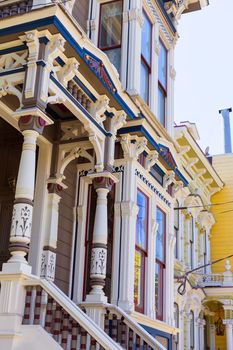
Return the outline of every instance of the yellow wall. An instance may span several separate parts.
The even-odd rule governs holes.
[[[226,332],[225,330],[224,336],[217,336],[216,334],[215,341],[215,350],[225,350],[226,348]]]
[[[211,230],[211,260],[219,259],[228,255],[233,254],[233,203],[228,204],[216,206],[212,206],[212,211],[214,215],[216,222],[213,226]],[[214,156],[212,165],[216,170],[222,180],[225,184],[224,188],[219,192],[215,194],[212,198],[212,203],[215,203],[233,201],[233,154],[224,154],[222,155]],[[220,273],[224,271],[224,261],[213,265],[212,268],[213,273]],[[225,213],[220,214],[221,212],[231,210],[231,212]],[[231,258],[231,265],[233,270],[233,258]]]

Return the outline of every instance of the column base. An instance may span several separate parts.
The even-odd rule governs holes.
[[[94,302],[92,303],[98,302],[103,303],[107,303],[107,297],[103,294],[91,294],[91,293],[87,295],[86,298],[86,302]]]
[[[6,262],[8,263],[4,263],[2,267],[2,272],[5,273],[18,273],[29,274],[30,276],[32,269],[32,267],[26,263],[18,262]]]

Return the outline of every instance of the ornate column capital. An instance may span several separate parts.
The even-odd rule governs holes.
[[[18,121],[19,129],[20,127],[21,132],[28,130],[32,130],[38,132],[38,134],[42,134],[43,132],[43,130],[46,124],[46,122],[42,117],[30,115],[24,115],[20,117]]]

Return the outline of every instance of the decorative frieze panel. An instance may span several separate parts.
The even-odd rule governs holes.
[[[18,107],[21,108],[22,106],[22,92],[21,92],[19,84],[22,84],[24,79],[24,73],[21,73],[17,74],[13,74],[9,76],[9,74],[5,79],[4,77],[0,79],[0,98],[7,95],[8,94],[16,96],[18,98],[20,106]]]
[[[41,259],[41,271],[40,273],[41,277],[51,281],[54,281],[55,275],[56,257],[56,253],[48,249],[43,251]]]
[[[28,51],[26,50],[23,51],[10,53],[10,54],[1,55],[0,58],[0,72],[4,72],[8,70],[15,69],[23,66],[27,61]]]
[[[30,240],[32,221],[32,216],[33,208],[31,204],[27,203],[15,203],[14,205],[12,217],[11,232],[10,231],[11,242],[15,241],[19,242],[21,241],[27,244]]]
[[[106,276],[106,271],[107,255],[107,251],[106,247],[94,247],[96,248],[92,248],[91,259],[91,269],[90,274],[91,278],[95,278],[99,277],[102,278]]]

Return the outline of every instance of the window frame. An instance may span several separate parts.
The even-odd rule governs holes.
[[[163,238],[164,236],[163,247],[163,251],[164,257],[163,261],[157,258],[156,250],[155,252],[155,265],[157,265],[158,269],[158,301],[156,304],[156,297],[155,300],[155,304],[156,306],[158,302],[158,307],[156,307],[156,318],[162,321],[164,316],[164,296],[163,294],[165,282],[164,284],[164,275],[166,267],[166,247],[167,239],[166,235],[167,229],[167,214],[161,207],[157,205],[156,208],[156,223],[157,221],[157,211],[159,210],[163,215],[164,220],[163,227],[164,233]],[[157,250],[157,234],[156,236],[156,248]]]
[[[141,294],[142,304],[136,304],[135,301],[135,297],[134,299],[135,311],[142,313],[144,313],[145,305],[145,297],[146,277],[146,259],[148,255],[148,241],[149,221],[149,211],[150,199],[148,195],[142,190],[138,187],[137,188],[137,195],[139,191],[146,199],[147,206],[146,207],[146,243],[144,248],[141,246],[137,244],[136,239],[137,228],[136,226],[135,233],[135,253],[137,252],[141,254],[142,267],[140,270],[141,287],[140,290]],[[134,292],[135,290],[135,275],[136,271],[134,271]],[[135,259],[134,261],[134,269],[135,267]],[[136,224],[137,226],[137,222],[136,220]]]
[[[141,42],[140,57],[140,78],[141,76],[141,68],[142,64],[146,67],[148,75],[148,80],[147,87],[148,91],[147,96],[147,101],[143,101],[149,105],[150,99],[150,79],[152,68],[152,40],[153,24],[150,19],[149,16],[144,8],[143,8],[142,12],[143,14],[147,19],[150,25],[150,59],[149,57],[150,62],[147,62],[147,60],[144,56],[142,50],[142,44]],[[140,84],[140,96],[143,98],[141,94],[141,82]],[[139,80],[141,81],[141,79]],[[141,39],[142,41],[142,38]]]
[[[98,27],[97,46],[101,51],[105,52],[116,49],[121,49],[122,47],[122,40],[123,22],[123,0],[111,0],[109,1],[104,1],[100,2],[99,7],[99,12]],[[100,36],[101,30],[101,24],[102,8],[103,6],[115,2],[121,2],[122,6],[121,21],[121,29],[120,40],[120,44],[106,47],[100,47],[100,40],[101,34]],[[121,71],[121,61],[120,63],[120,69]],[[120,71],[118,72],[120,75]]]
[[[160,90],[164,98],[163,105],[164,103],[164,124],[158,117],[157,119],[164,127],[165,129],[167,125],[167,116],[166,114],[167,110],[166,106],[167,92],[168,86],[167,88],[168,78],[168,50],[161,37],[159,37],[159,46],[161,51],[161,46],[163,46],[165,50],[166,54],[166,87],[164,86],[163,85],[159,78],[159,67],[160,69],[159,62],[159,57],[158,60],[158,96],[159,94],[159,90]],[[158,107],[157,109],[157,118],[158,116]]]

